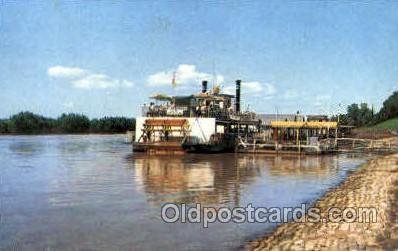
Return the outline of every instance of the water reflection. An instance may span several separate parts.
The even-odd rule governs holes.
[[[192,203],[215,204],[230,202],[237,203],[236,188],[234,188],[236,182],[243,182],[254,175],[254,169],[250,169],[239,167],[233,157],[227,161],[221,161],[220,157],[211,156],[205,160],[199,156],[189,155],[177,158],[166,157],[142,157],[136,156],[134,162],[136,182],[142,185],[144,191],[150,195],[150,202],[155,203],[160,203],[166,199],[170,202],[183,203]]]
[[[301,178],[317,176],[324,176],[324,177],[336,172],[338,168],[338,158],[331,158],[328,156],[277,156],[268,159],[264,159],[264,163],[268,168],[271,175],[281,176],[292,175],[297,178]]]
[[[45,144],[43,144],[43,142],[30,139],[22,139],[24,140],[13,141],[12,140],[8,146],[8,149],[11,153],[16,154],[22,156],[26,155],[27,156],[39,155],[40,154],[45,150]]]
[[[66,141],[60,141],[56,146],[58,151],[62,154],[80,154],[84,153],[88,151],[91,145],[90,142],[84,141],[70,142]]]
[[[246,155],[225,154],[221,155],[186,155],[178,158],[174,157],[157,156],[135,155],[133,160],[135,171],[135,180],[149,197],[149,202],[157,204],[165,201],[179,203],[225,204],[236,205],[240,205],[240,195],[244,187],[249,185],[257,180],[261,177],[265,178],[275,176],[285,176],[297,179],[311,179],[329,176],[338,171],[338,158],[325,157],[321,156],[262,156]]]

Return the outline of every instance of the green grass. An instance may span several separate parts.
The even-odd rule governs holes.
[[[372,126],[375,128],[386,129],[398,129],[398,117],[394,118],[393,118],[380,123],[375,125],[376,126]]]

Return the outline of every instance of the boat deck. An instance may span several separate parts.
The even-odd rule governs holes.
[[[185,153],[184,149],[182,147],[180,142],[157,142],[155,143],[151,142],[149,143],[133,143],[133,152],[144,152],[148,154],[176,154],[180,155]]]

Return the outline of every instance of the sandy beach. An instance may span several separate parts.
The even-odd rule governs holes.
[[[344,209],[350,207],[355,208],[374,207],[377,211],[377,221],[368,223],[355,221],[351,223],[344,222],[332,223],[334,222],[298,223],[294,222],[283,224],[278,227],[270,234],[249,243],[246,248],[248,250],[392,250],[398,248],[398,221],[397,217],[398,207],[398,153],[385,156],[381,156],[366,163],[348,177],[344,182],[334,189],[328,192],[313,205],[321,210],[321,218],[326,218],[328,210],[332,207],[336,207]]]

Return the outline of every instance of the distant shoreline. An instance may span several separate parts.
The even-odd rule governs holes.
[[[325,223],[321,222],[312,223],[307,221],[303,223],[292,222],[280,225],[268,235],[248,243],[246,250],[342,250],[353,249],[357,250],[378,249],[387,249],[391,250],[398,247],[398,226],[397,222],[398,200],[398,153],[379,157],[367,162],[346,178],[346,180],[338,186],[327,193],[315,203],[314,207],[321,209],[322,218],[327,217],[328,210],[333,207],[342,208],[376,208],[377,212],[377,222],[363,223],[355,221],[351,223],[343,222],[334,223],[330,222]]]
[[[60,134],[104,134],[124,133],[135,128],[135,118],[119,117],[111,117],[95,118],[91,119],[84,115],[75,113],[63,114],[56,118],[51,118],[25,111],[11,116],[9,119],[0,119],[0,134],[13,135],[37,135]]]
[[[66,135],[123,135],[127,133],[119,132],[112,133],[106,132],[102,132],[104,133],[98,132],[92,133],[0,133],[0,137],[3,136],[48,136],[55,135],[53,136]]]

